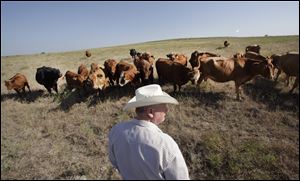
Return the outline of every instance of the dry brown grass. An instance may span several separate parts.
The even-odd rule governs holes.
[[[76,71],[78,66],[83,63],[89,66],[92,62],[101,63],[108,58],[114,58],[118,60],[130,58],[129,49],[134,47],[139,51],[148,51],[154,54],[156,58],[163,57],[171,51],[185,53],[189,56],[194,50],[214,52],[226,56],[231,55],[236,52],[243,52],[247,44],[260,44],[262,48],[262,55],[268,55],[290,51],[299,51],[299,36],[289,37],[219,38],[189,39],[162,41],[91,50],[93,56],[86,58],[83,51],[59,53],[48,53],[35,55],[21,56],[1,57],[1,179],[121,179],[117,172],[113,169],[108,159],[107,150],[108,139],[107,135],[111,127],[115,124],[134,116],[133,112],[126,113],[120,110],[133,95],[135,91],[128,89],[123,90],[111,89],[106,92],[104,97],[93,95],[83,97],[76,91],[71,93],[63,92],[64,80],[60,80],[60,94],[49,96],[45,89],[36,82],[34,77],[37,67],[45,65],[59,68],[64,73],[68,70]],[[292,94],[287,93],[289,89],[285,88],[281,77],[278,84],[258,77],[244,85],[243,89],[245,100],[236,102],[233,82],[223,83],[216,83],[209,80],[200,85],[200,89],[190,84],[185,85],[181,93],[173,94],[171,85],[162,86],[164,90],[172,95],[181,103],[177,106],[170,106],[166,121],[160,126],[162,130],[169,134],[175,139],[183,153],[192,179],[299,179],[299,88]],[[27,76],[33,92],[24,98],[19,98],[15,92],[6,90],[3,81],[13,76],[17,72],[23,73]],[[230,42],[230,46],[225,49],[220,49],[225,39]]]

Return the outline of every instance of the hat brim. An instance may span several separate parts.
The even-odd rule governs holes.
[[[136,96],[131,99],[124,107],[123,110],[127,110],[138,107],[148,106],[157,104],[161,104],[165,103],[170,104],[179,104],[177,100],[169,95],[167,93],[163,92],[163,95],[154,96],[150,97],[147,97],[141,100],[136,101]]]

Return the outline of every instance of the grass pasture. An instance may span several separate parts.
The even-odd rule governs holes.
[[[130,60],[129,49],[133,48],[141,52],[150,51],[156,58],[163,57],[168,53],[175,52],[184,53],[189,57],[194,50],[214,52],[223,56],[230,56],[238,52],[244,52],[246,46],[258,43],[261,47],[261,54],[267,56],[284,53],[288,51],[299,51],[299,36],[237,37],[194,38],[156,41],[112,47],[89,49],[92,54],[89,58],[85,57],[85,49],[77,51],[55,53],[45,52],[40,54],[28,55],[1,56],[1,179],[121,179],[117,172],[112,168],[108,158],[108,132],[113,125],[134,116],[133,112],[126,113],[122,111],[122,107],[135,94],[133,89],[108,89],[103,96],[92,95],[82,97],[79,91],[63,92],[66,80],[59,80],[59,95],[49,95],[44,87],[38,84],[35,80],[36,69],[41,66],[48,66],[59,68],[63,74],[68,70],[76,72],[78,67],[82,63],[89,67],[92,62],[104,65],[104,61],[109,58]],[[173,87],[169,85],[164,85],[163,90],[169,93],[177,99],[180,104],[176,106],[171,105],[165,122],[160,125],[161,129],[173,137],[178,144],[187,163],[191,179],[264,179],[268,180],[291,179],[299,179],[299,87],[291,94],[287,93],[291,89],[284,86],[284,75],[280,75],[278,83],[257,77],[242,86],[244,101],[235,101],[234,82],[218,83],[209,80],[201,84],[200,89],[189,83],[183,86],[180,93],[172,93]],[[14,91],[7,91],[4,82],[18,72],[25,74],[33,91],[24,98],[19,98]],[[230,42],[230,47],[224,48],[222,43],[226,40]]]

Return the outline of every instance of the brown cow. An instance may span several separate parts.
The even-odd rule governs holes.
[[[115,73],[116,69],[117,61],[113,59],[109,59],[105,61],[104,64],[104,68],[106,76],[107,77],[109,78],[110,84],[112,86],[114,85],[115,77]]]
[[[188,57],[183,54],[179,54],[175,53],[177,54],[173,53],[170,53],[166,55],[169,59],[175,62],[177,62],[183,65],[187,66],[187,61]]]
[[[140,73],[137,76],[140,78],[143,84],[143,85],[147,85],[149,83],[153,83],[154,79],[153,74],[153,68],[152,64],[141,56],[139,59],[139,57],[135,57],[134,60],[134,65],[136,66],[137,70]]]
[[[235,82],[236,94],[237,94],[236,98],[239,100],[240,98],[239,87],[246,82],[250,80],[257,75],[261,75],[266,78],[272,78],[274,75],[274,69],[272,64],[270,61],[266,61],[244,58],[237,58],[239,59],[220,57],[211,57],[200,62],[200,69],[201,75],[198,82],[199,86],[204,79],[209,78],[217,82],[226,82],[231,80]]]
[[[87,50],[85,52],[86,57],[91,57],[91,52]]]
[[[156,67],[159,80],[159,82],[161,85],[166,82],[167,83],[172,83],[174,88],[174,92],[176,92],[178,85],[180,91],[182,85],[186,84],[188,81],[192,81],[193,85],[197,81],[200,75],[198,68],[191,69],[177,62],[174,62],[168,59],[160,58],[156,61]]]
[[[116,78],[117,85],[121,86],[121,87],[129,83],[130,83],[133,85],[137,85],[139,82],[138,76],[139,72],[135,66],[126,61],[120,61],[116,66],[115,78]]]
[[[299,53],[289,53],[289,52],[283,55],[277,55],[275,54],[271,56],[272,62],[274,65],[278,70],[275,80],[276,82],[281,72],[284,72],[287,76],[287,87],[289,83],[289,77],[292,76],[296,76],[296,79],[292,88],[289,92],[291,93],[298,85],[299,79]]]
[[[139,58],[141,58],[147,61],[151,64],[151,67],[154,63],[155,59],[153,55],[152,56],[150,52],[145,52],[141,54]]]
[[[256,45],[250,45],[246,47],[245,51],[246,53],[250,51],[252,52],[256,52],[256,53],[260,54],[260,51],[261,47],[260,46],[255,44]]]
[[[31,92],[30,87],[27,80],[26,76],[22,74],[18,73],[17,74],[13,76],[13,77],[6,81],[5,79],[5,86],[7,87],[7,91],[8,90],[14,89],[20,96],[20,91],[22,90],[25,95],[25,87],[26,85],[29,90],[29,92]]]
[[[71,90],[74,88],[79,88],[79,89],[83,87],[84,81],[85,80],[84,76],[75,73],[70,71],[67,71],[65,74],[65,75],[67,86],[68,89]]]
[[[208,57],[220,57],[220,55],[208,52],[201,52],[201,53],[197,51],[194,51],[191,55],[191,57],[189,61],[192,67],[192,68],[197,67],[199,67],[200,63],[199,65],[200,60],[205,59]]]
[[[87,79],[89,75],[89,72],[86,66],[82,64],[78,67],[78,72],[77,73],[83,76],[84,79]]]

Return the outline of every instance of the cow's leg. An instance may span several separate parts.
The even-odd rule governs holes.
[[[158,76],[158,81],[160,86],[164,85],[163,84],[163,80],[161,76]]]
[[[31,91],[29,84],[27,83],[26,85],[29,90],[30,93]]]
[[[289,82],[290,76],[286,74],[286,81],[285,79],[286,83],[286,86],[289,86]]]
[[[275,78],[275,82],[277,82],[277,80],[280,74],[281,74],[281,70],[279,68],[277,74]]]
[[[293,86],[291,90],[290,89],[289,93],[292,93],[294,89],[298,86],[299,80],[299,76],[297,76]]]
[[[56,82],[53,86],[53,88],[57,94],[58,92],[57,84]]]
[[[173,85],[174,90],[173,88],[174,91],[173,91],[175,94],[177,87],[175,83]]]
[[[206,77],[202,74],[201,73],[200,77],[197,82],[197,85],[200,85],[201,83],[205,78]]]
[[[236,83],[235,84],[236,99],[239,100],[240,100],[240,89],[239,91],[240,84]]]
[[[155,83],[154,82],[153,70],[153,66],[150,70],[151,72],[149,78],[151,84]]]
[[[20,97],[20,91],[18,89],[14,89],[17,93]]]
[[[49,93],[50,95],[51,93],[51,87],[49,87],[47,86],[46,88]]]

